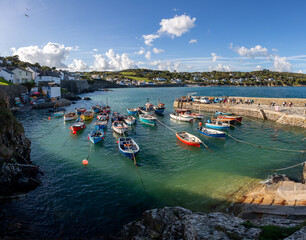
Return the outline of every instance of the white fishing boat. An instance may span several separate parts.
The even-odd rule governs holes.
[[[171,113],[170,116],[170,118],[180,121],[189,122],[193,122],[194,117],[190,115],[186,115],[174,113]]]
[[[64,121],[66,121],[64,122],[73,120],[77,119],[78,116],[77,113],[73,112],[69,112],[71,113],[68,113],[64,115]]]
[[[136,118],[130,115],[126,115],[122,117],[124,118],[123,119],[125,123],[129,125],[133,125],[136,121]]]
[[[112,127],[113,131],[114,131],[119,134],[121,134],[119,135],[123,134],[128,131],[128,128],[126,124],[122,121],[115,121],[112,123]]]

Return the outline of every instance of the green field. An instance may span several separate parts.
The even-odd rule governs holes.
[[[121,72],[122,75],[127,76],[134,76],[137,74],[133,72]]]
[[[14,84],[10,82],[5,80],[4,78],[0,77],[0,85],[12,85]]]
[[[133,72],[121,72],[121,76],[122,75],[126,78],[127,78],[138,81],[151,81],[147,78],[143,77],[138,77],[134,76],[137,74]]]

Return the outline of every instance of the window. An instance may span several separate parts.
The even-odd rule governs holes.
[[[22,73],[23,72],[19,71],[19,75],[22,75]]]

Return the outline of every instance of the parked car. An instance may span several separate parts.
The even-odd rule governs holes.
[[[208,104],[210,103],[209,99],[206,97],[201,97],[200,100],[201,103]]]

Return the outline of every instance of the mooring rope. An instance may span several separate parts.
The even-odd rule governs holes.
[[[176,133],[177,131],[166,125],[157,119],[156,120],[165,127],[172,131]]]
[[[86,159],[88,160],[91,153],[91,149],[93,144],[91,143],[88,155]]]
[[[260,145],[252,143],[247,142],[242,140],[240,140],[234,137],[227,133],[226,133],[227,135],[236,141],[239,142],[254,146],[261,148],[272,149],[282,151],[295,152],[299,152],[303,153],[306,151],[304,150],[299,150],[285,149],[272,147]]]
[[[271,170],[274,172],[275,171],[280,171],[289,169],[302,165],[306,163],[306,161],[303,162],[289,167],[278,169]]]

